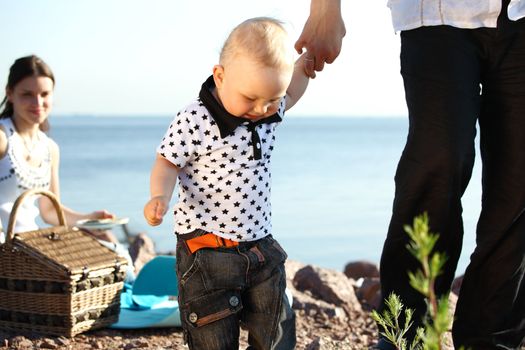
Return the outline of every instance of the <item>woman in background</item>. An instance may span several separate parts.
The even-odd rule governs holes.
[[[53,73],[47,64],[37,56],[32,55],[17,59],[11,67],[6,88],[6,95],[0,105],[0,232],[7,229],[10,214],[15,200],[24,192],[29,189],[48,190],[60,198],[59,181],[59,146],[44,133],[49,129],[48,117],[52,107],[55,81]],[[55,208],[50,200],[43,195],[36,199],[23,201],[18,209],[14,229],[15,233],[39,229],[36,220],[39,215],[45,223],[55,226],[59,224]],[[109,231],[89,231],[103,244],[128,260],[128,269],[126,281],[132,282],[134,278],[133,265],[128,252]],[[105,210],[99,210],[88,213],[80,213],[62,205],[67,224],[72,225],[83,219],[97,219],[114,218],[113,214]],[[5,241],[3,232],[0,236],[0,241]]]
[[[48,65],[38,57],[33,55],[17,59],[11,67],[6,88],[6,95],[0,106],[4,108],[0,113],[0,221],[5,231],[13,204],[20,194],[29,189],[50,190],[60,199],[59,180],[59,146],[44,133],[49,128],[48,117],[52,107],[55,80],[52,72]],[[22,203],[18,211],[14,232],[20,232],[38,229],[36,219],[39,214],[43,221],[51,225],[58,225],[58,217],[51,201],[46,197],[42,196],[37,200],[27,200]],[[95,219],[112,218],[113,214],[101,209],[84,215],[62,205],[67,223],[73,224],[82,219]]]

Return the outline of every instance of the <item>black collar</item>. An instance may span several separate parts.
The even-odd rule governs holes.
[[[229,135],[240,125],[246,123],[249,128],[253,128],[257,125],[262,124],[267,124],[282,121],[282,118],[276,112],[275,114],[260,120],[256,122],[252,122],[246,119],[232,115],[216,100],[212,93],[212,92],[215,87],[213,76],[210,76],[202,85],[199,97],[205,107],[206,107],[217,124],[219,128],[221,137],[224,138]]]

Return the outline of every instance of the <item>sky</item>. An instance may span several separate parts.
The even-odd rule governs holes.
[[[173,115],[196,97],[203,81],[211,74],[213,65],[217,63],[220,49],[226,37],[234,26],[250,17],[272,16],[285,22],[293,42],[298,38],[309,13],[309,0],[90,0],[0,0],[0,85],[5,87],[9,68],[16,58],[32,54],[38,55],[51,66],[56,79],[54,115],[134,116]],[[348,1],[342,0],[342,10],[347,30],[340,56],[311,82],[305,95],[287,114],[298,116],[325,116],[395,117],[407,115],[402,82],[399,72],[399,35],[394,32],[386,0]]]

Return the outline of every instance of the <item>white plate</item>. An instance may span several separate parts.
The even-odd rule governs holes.
[[[105,230],[110,229],[118,225],[123,225],[129,223],[129,218],[124,217],[122,218],[118,218],[110,219],[112,218],[102,219],[95,219],[97,220],[89,219],[81,220],[77,221],[76,226],[81,228],[101,230]]]

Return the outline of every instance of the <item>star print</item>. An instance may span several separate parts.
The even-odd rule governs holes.
[[[262,237],[267,234],[270,223],[269,196],[271,191],[269,180],[271,176],[269,169],[271,150],[273,150],[274,130],[277,123],[261,122],[258,126],[246,121],[231,131],[224,137],[220,136],[221,121],[209,113],[208,104],[198,99],[193,104],[177,113],[159,147],[159,154],[180,168],[179,178],[181,195],[180,208],[176,209],[175,224],[176,230],[190,231],[200,227],[211,231],[217,230],[226,235],[230,235],[243,242]],[[253,137],[257,136],[257,140],[263,147],[261,158],[256,160],[253,151],[255,143]],[[282,100],[279,113],[284,113]],[[235,222],[235,226],[229,227],[228,222]]]

